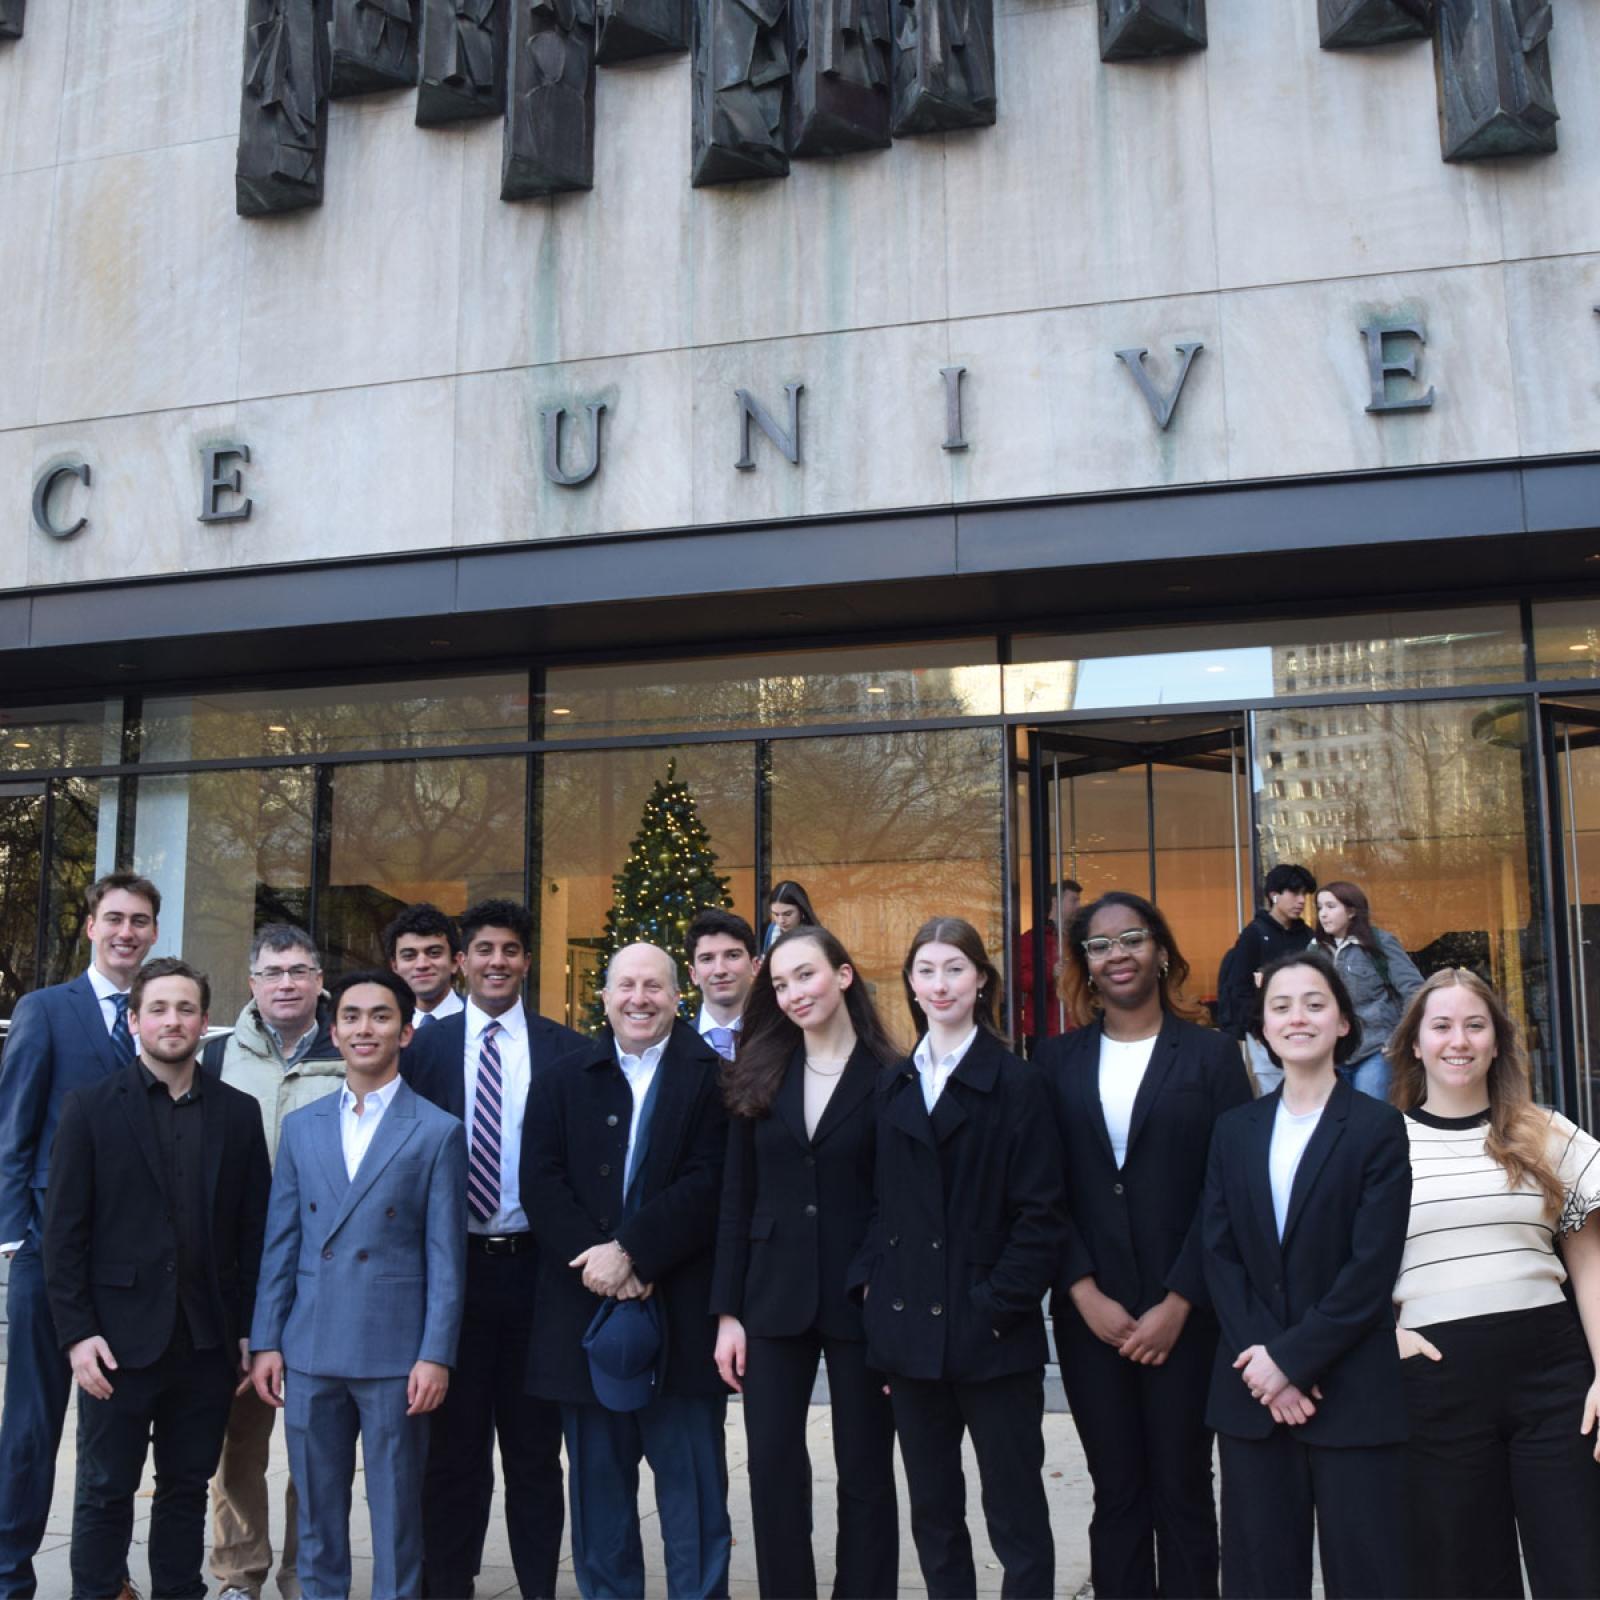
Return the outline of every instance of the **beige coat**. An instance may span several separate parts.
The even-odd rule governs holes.
[[[253,1096],[260,1106],[269,1154],[275,1159],[284,1116],[337,1090],[344,1082],[345,1066],[327,1035],[326,1026],[321,1027],[306,1058],[287,1068],[275,1037],[267,1030],[253,1001],[246,1006],[225,1046],[221,1069],[222,1081]]]

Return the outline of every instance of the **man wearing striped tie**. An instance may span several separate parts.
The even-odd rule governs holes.
[[[697,1032],[726,1060],[734,1058],[744,1010],[755,979],[758,964],[756,935],[747,920],[730,911],[712,906],[697,913],[685,931],[685,953],[693,983],[700,990],[702,1001],[696,1024]]]
[[[434,1418],[424,1497],[424,1593],[441,1600],[470,1596],[481,1559],[494,1485],[494,1452],[497,1438],[506,1475],[505,1518],[519,1591],[530,1600],[553,1597],[563,1524],[560,1414],[556,1407],[525,1394],[524,1383],[538,1269],[518,1177],[524,1115],[532,1074],[587,1043],[580,1034],[541,1017],[523,1002],[523,985],[531,966],[532,919],[526,908],[507,900],[487,900],[468,909],[459,919],[467,1000],[462,1011],[419,1030],[400,1067],[415,1091],[462,1120],[468,1135],[466,1295],[456,1368],[446,1400]]]
[[[161,894],[151,882],[130,872],[114,872],[94,882],[86,898],[85,934],[93,953],[89,970],[73,980],[25,995],[17,1006],[0,1063],[0,1253],[11,1259],[7,1306],[5,1395],[0,1420],[0,1596],[32,1597],[36,1590],[33,1561],[49,1518],[54,1469],[70,1388],[70,1368],[58,1341],[45,1291],[39,1248],[53,1139],[66,1095],[133,1063],[137,1053],[127,1019],[129,987],[157,938]]]

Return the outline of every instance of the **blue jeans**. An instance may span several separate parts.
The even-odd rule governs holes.
[[[1385,1055],[1380,1050],[1343,1064],[1337,1069],[1352,1085],[1356,1090],[1376,1099],[1387,1101],[1391,1076],[1390,1066]]]

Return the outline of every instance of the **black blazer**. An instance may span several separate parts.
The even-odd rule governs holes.
[[[631,1256],[639,1279],[654,1285],[665,1336],[661,1392],[682,1395],[723,1396],[727,1391],[714,1365],[716,1319],[708,1312],[718,1204],[727,1140],[727,1121],[720,1090],[721,1057],[687,1023],[676,1021],[662,1059],[637,1211],[623,1220],[623,1182],[633,1099],[609,1029],[533,1077],[524,1125],[520,1193],[539,1247],[538,1306],[529,1347],[529,1392],[564,1404],[596,1403],[581,1340],[602,1300],[582,1286],[581,1272],[566,1265],[586,1248],[615,1238]]]
[[[400,1073],[418,1094],[464,1122],[466,1105],[465,1082],[466,1015],[464,1009],[417,1032],[400,1057]],[[525,1003],[531,1075],[536,1075],[544,1066],[591,1043],[587,1036],[545,1018]]]
[[[763,1337],[793,1336],[815,1329],[832,1338],[863,1340],[861,1308],[845,1289],[850,1267],[861,1246],[872,1216],[876,1145],[875,1086],[883,1065],[858,1041],[819,1121],[814,1138],[807,1135],[804,1114],[804,1046],[796,1048],[766,1118],[731,1118],[710,1307],[714,1313],[739,1317],[748,1333]]]
[[[980,1381],[1042,1366],[1047,1357],[1041,1302],[1055,1278],[1064,1223],[1061,1155],[1045,1080],[1040,1071],[1011,1054],[1000,1040],[982,1029],[945,1086],[930,1119],[912,1058],[884,1070],[878,1084],[875,1218],[850,1273],[850,1288],[863,1291],[869,1365],[883,1372],[927,1380]]]
[[[43,1244],[45,1282],[62,1349],[96,1334],[106,1339],[120,1367],[140,1369],[157,1361],[169,1345],[178,1312],[176,1263],[177,1241],[162,1177],[162,1154],[143,1076],[137,1063],[67,1097],[54,1147]],[[260,1109],[254,1098],[208,1075],[201,1091],[209,1249],[205,1260],[211,1305],[231,1349],[250,1329],[263,1243],[271,1176]]]
[[[1309,1444],[1365,1447],[1403,1441],[1409,1432],[1392,1303],[1409,1221],[1411,1184],[1409,1145],[1402,1116],[1395,1108],[1356,1091],[1341,1077],[1334,1089],[1295,1176],[1282,1244],[1278,1239],[1267,1161],[1281,1090],[1225,1114],[1216,1125],[1208,1163],[1203,1216],[1205,1274],[1222,1332],[1210,1390],[1207,1425],[1238,1438],[1264,1438],[1275,1426],[1268,1410],[1251,1396],[1231,1364],[1244,1349],[1259,1342],[1300,1390],[1323,1389],[1315,1417],[1294,1431]]]
[[[1063,1152],[1068,1220],[1052,1315],[1076,1314],[1067,1293],[1073,1283],[1091,1274],[1101,1290],[1137,1318],[1173,1290],[1198,1307],[1208,1303],[1201,1256],[1199,1210],[1213,1125],[1221,1113],[1251,1100],[1251,1087],[1236,1040],[1167,1014],[1133,1106],[1124,1166],[1116,1168],[1099,1092],[1100,1022],[1041,1043],[1034,1061],[1049,1080]]]

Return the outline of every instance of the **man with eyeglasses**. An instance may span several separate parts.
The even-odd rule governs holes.
[[[308,933],[289,923],[263,925],[252,941],[249,972],[251,999],[241,1013],[231,1036],[209,1043],[201,1058],[203,1068],[253,1096],[260,1104],[269,1154],[276,1159],[282,1122],[290,1112],[336,1091],[344,1081],[344,1066],[322,1007],[322,961]],[[275,1412],[249,1387],[234,1400],[219,1468],[211,1484],[213,1515],[212,1573],[222,1586],[222,1600],[258,1600],[272,1567],[267,1472]],[[276,1584],[283,1600],[298,1600],[298,1499],[292,1479],[285,1482],[285,1534]]]

